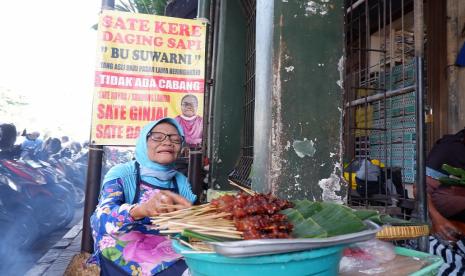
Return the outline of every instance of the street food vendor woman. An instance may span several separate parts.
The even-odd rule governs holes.
[[[186,271],[187,267],[181,256],[175,253],[168,238],[149,228],[150,222],[149,217],[154,217],[161,213],[169,212],[190,207],[196,198],[186,177],[174,169],[174,163],[181,149],[184,139],[183,130],[173,118],[164,118],[147,124],[142,130],[136,144],[135,155],[135,160],[115,166],[105,175],[98,205],[91,219],[92,232],[94,240],[94,253],[92,260],[99,263],[102,275],[181,275]]]

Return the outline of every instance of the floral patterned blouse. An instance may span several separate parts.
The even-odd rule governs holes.
[[[138,220],[134,220],[129,214],[129,210],[134,206],[124,202],[123,188],[120,178],[106,182],[101,193],[99,203],[91,219],[92,233],[95,241],[94,248],[94,254],[90,262],[98,262],[98,254],[113,262],[123,269],[130,275],[153,275],[165,269],[176,262],[181,256],[175,253],[172,248],[170,240],[167,237],[159,235],[157,231],[148,229],[146,226],[150,222],[148,218]],[[158,190],[149,184],[144,183],[140,185],[140,192],[139,203],[147,202]]]

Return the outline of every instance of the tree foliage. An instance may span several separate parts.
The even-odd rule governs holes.
[[[26,97],[11,90],[0,86],[0,123],[12,123],[24,125],[36,116],[38,114],[33,114],[29,111],[30,109],[30,104],[26,98]]]
[[[18,111],[24,109],[24,107],[28,106],[29,104],[24,96],[14,93],[12,90],[1,87],[0,88],[0,113],[2,118],[10,117]]]
[[[136,13],[148,14],[157,15],[164,15],[165,10],[167,3],[171,0],[118,0],[115,4],[115,10],[120,11]],[[98,24],[92,26],[93,30],[98,30]]]
[[[119,0],[115,5],[115,9],[119,11],[124,11],[128,12],[148,14],[157,15],[164,15],[165,10],[168,0]]]

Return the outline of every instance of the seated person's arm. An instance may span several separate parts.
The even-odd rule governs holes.
[[[444,240],[456,242],[460,236],[461,232],[451,221],[446,218],[436,209],[429,193],[427,195],[428,212],[432,222],[432,233],[437,235]],[[438,181],[430,177],[427,177],[427,185],[435,187],[439,185]]]
[[[120,179],[115,179],[105,183],[100,195],[98,204],[94,213],[91,218],[91,225],[94,231],[101,233],[113,234],[119,232],[126,232],[131,229],[136,219],[130,216],[129,211],[135,206],[125,202],[122,184]]]
[[[147,201],[140,204],[131,204],[125,203],[123,187],[119,178],[105,183],[101,193],[98,205],[91,219],[92,228],[97,232],[111,234],[119,232],[126,232],[132,229],[135,223],[146,224],[151,223],[147,217],[152,217],[162,213],[171,212],[176,210],[190,207],[191,203],[183,197],[169,191],[160,191]]]

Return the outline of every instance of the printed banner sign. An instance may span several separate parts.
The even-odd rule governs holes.
[[[98,145],[134,145],[142,126],[151,121],[166,117],[174,117],[184,129],[187,143],[192,146],[200,145],[202,140],[203,119],[205,51],[206,23],[195,20],[112,11],[103,11],[100,17],[98,36],[99,42],[95,78],[91,138],[92,143]]]

